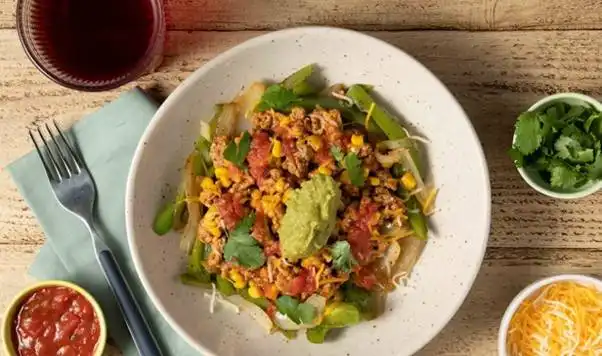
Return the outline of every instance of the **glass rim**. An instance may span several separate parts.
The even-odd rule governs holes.
[[[24,8],[26,2],[33,2],[37,0],[17,0],[16,11],[16,27],[20,43],[30,61],[42,74],[56,83],[64,87],[75,90],[87,92],[97,92],[115,89],[133,81],[145,74],[155,59],[157,50],[162,50],[164,43],[166,28],[163,4],[162,0],[147,0],[151,3],[153,10],[153,31],[150,37],[149,44],[144,54],[130,70],[116,79],[109,79],[98,85],[93,84],[79,84],[62,78],[58,74],[43,63],[33,46],[33,40],[27,33],[25,17],[27,15]]]

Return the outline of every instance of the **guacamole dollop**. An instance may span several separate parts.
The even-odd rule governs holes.
[[[310,256],[325,245],[335,226],[337,211],[341,205],[341,192],[339,186],[332,177],[319,174],[313,176],[310,180],[303,182],[300,187],[293,192],[286,203],[287,209],[278,231],[280,239],[281,254],[287,259],[293,261]]]

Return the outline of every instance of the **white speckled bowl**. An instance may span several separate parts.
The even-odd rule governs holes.
[[[463,302],[480,268],[488,238],[490,223],[490,188],[487,167],[479,141],[467,116],[454,98],[438,79],[419,63],[399,49],[367,35],[343,29],[308,27],[274,32],[248,41],[220,55],[199,69],[177,88],[158,111],[144,134],[135,154],[127,186],[126,209],[129,244],[139,276],[157,308],[178,333],[205,355],[369,355],[411,355],[430,341],[448,322]],[[309,63],[318,63],[324,76],[331,82],[370,83],[387,103],[420,133],[433,141],[428,146],[429,171],[441,189],[437,203],[440,210],[433,218],[433,233],[409,284],[389,297],[386,313],[377,320],[346,329],[336,340],[320,345],[309,344],[303,335],[288,343],[279,335],[267,336],[262,328],[247,315],[237,315],[225,310],[209,315],[207,302],[201,291],[180,284],[176,277],[184,269],[185,261],[178,247],[179,237],[174,233],[161,237],[156,236],[151,229],[154,214],[166,195],[171,196],[178,182],[180,169],[199,131],[199,120],[211,117],[214,103],[231,100],[246,85],[256,80],[267,79],[276,80]]]
[[[507,349],[507,339],[509,326],[513,316],[524,301],[547,286],[556,283],[568,281],[595,288],[602,291],[602,280],[587,275],[565,274],[558,275],[544,278],[534,282],[526,287],[511,301],[502,318],[498,332],[498,356],[511,356]]]
[[[577,189],[569,189],[567,190],[552,188],[550,184],[546,182],[536,170],[525,168],[517,168],[520,175],[532,188],[541,193],[550,197],[560,199],[578,199],[586,197],[602,189],[602,180],[592,181]],[[527,111],[536,111],[543,110],[549,106],[556,102],[563,102],[570,105],[576,105],[595,108],[598,111],[602,111],[602,103],[595,99],[586,95],[578,93],[558,93],[543,98],[531,106]],[[513,135],[513,145],[516,138],[516,135]]]

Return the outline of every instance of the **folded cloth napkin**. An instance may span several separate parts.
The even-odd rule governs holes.
[[[125,226],[125,194],[126,180],[135,148],[143,132],[158,107],[141,89],[137,88],[123,94],[116,100],[77,122],[68,133],[78,147],[95,181],[97,189],[97,214],[107,242],[113,250],[152,329],[160,343],[165,355],[198,355],[198,353],[176,334],[157,311],[139,283],[128,248]],[[96,297],[104,312],[107,321],[109,334],[126,356],[138,354],[131,339],[112,293],[96,261],[89,234],[80,221],[61,207],[55,199],[38,156],[35,152],[31,152],[7,166],[8,170],[25,200],[37,218],[46,236],[46,240],[29,271],[35,278],[68,280],[80,285]]]

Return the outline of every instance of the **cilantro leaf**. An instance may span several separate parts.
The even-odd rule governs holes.
[[[335,160],[339,162],[344,160],[344,154],[340,147],[336,145],[332,145],[334,146],[331,146],[330,151]]]
[[[584,148],[581,143],[582,142],[588,145],[594,144],[587,136],[581,137],[581,133],[579,134],[574,134],[571,137],[562,135],[556,140],[554,147],[557,152],[557,157],[563,159],[578,163],[586,163],[594,160],[594,152],[592,148]],[[581,138],[581,142],[577,138]]]
[[[364,173],[362,167],[362,162],[355,153],[350,153],[345,156],[343,163],[348,172],[351,183],[356,186],[360,187],[364,185],[365,181]]]
[[[550,167],[550,183],[552,187],[565,189],[569,189],[574,187],[577,183],[579,177],[578,177],[577,173],[572,170],[564,165],[560,164]]]
[[[282,111],[287,109],[293,104],[299,100],[299,97],[290,89],[285,88],[280,85],[270,85],[263,94],[260,101],[255,108],[255,112],[262,112],[271,109],[278,111]]]
[[[275,303],[278,310],[281,313],[288,316],[291,320],[296,321],[296,312],[299,305],[299,301],[294,297],[284,295],[286,296],[281,296],[277,299]]]
[[[522,153],[517,149],[515,148],[511,148],[508,152],[508,154],[513,161],[515,165],[519,168],[523,167],[524,163],[524,157]]]
[[[306,324],[311,324],[314,320],[316,318],[317,312],[316,308],[312,305],[308,303],[302,303],[298,305],[297,310],[297,316],[301,323]]]
[[[232,240],[239,244],[253,246],[257,244],[256,240],[249,233],[254,223],[255,219],[255,214],[251,213],[243,218],[230,233],[229,240]]]
[[[346,241],[337,241],[331,249],[333,260],[333,265],[336,269],[341,271],[347,273],[351,272],[351,270],[357,263],[351,252],[350,244]]]
[[[238,167],[244,170],[247,170],[244,162],[247,155],[250,149],[251,141],[251,137],[248,131],[245,131],[238,144],[233,140],[227,146],[224,151],[223,156],[225,159],[231,162]]]
[[[598,179],[602,179],[602,154],[598,154],[596,158],[592,164],[587,167],[587,173],[589,178],[593,180]]]
[[[542,132],[543,134],[542,126],[537,114],[532,112],[527,112],[520,115],[515,127],[515,141],[514,145],[516,149],[524,155],[528,155],[536,151],[539,147],[542,141]]]
[[[255,239],[251,236],[250,231],[255,219],[255,214],[250,214],[241,220],[233,230],[232,230],[224,247],[224,258],[228,261],[234,261],[244,267],[254,269],[262,266],[265,262],[266,258],[264,252]]]
[[[309,324],[313,322],[317,314],[316,308],[312,305],[308,303],[301,303],[295,298],[288,296],[282,296],[277,299],[275,303],[277,308],[279,312],[287,316],[294,322],[298,324],[302,323]]]

